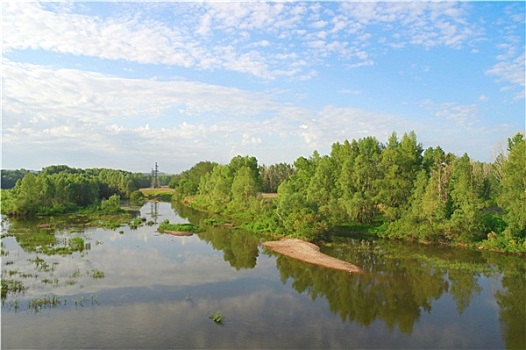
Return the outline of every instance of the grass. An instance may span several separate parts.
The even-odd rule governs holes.
[[[175,232],[199,232],[203,230],[198,226],[191,224],[188,223],[184,224],[170,224],[168,220],[164,220],[159,226],[157,230],[160,232],[172,231]]]
[[[140,189],[140,191],[144,196],[145,197],[149,199],[158,199],[162,201],[171,201],[172,196],[175,192],[175,190],[171,188],[167,187],[161,187],[159,188],[146,188]]]
[[[267,200],[277,199],[278,195],[277,193],[265,193],[263,192],[259,194],[260,198]]]

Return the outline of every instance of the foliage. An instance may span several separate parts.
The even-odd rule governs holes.
[[[443,151],[441,147],[429,148],[424,151],[413,131],[398,137],[394,132],[384,145],[373,137],[333,144],[330,155],[320,156],[315,150],[310,158],[300,157],[291,165],[281,164],[257,169],[257,160],[253,157],[234,157],[228,165],[216,165],[199,179],[198,195],[187,201],[197,208],[229,217],[251,231],[272,233],[307,238],[311,240],[321,239],[345,226],[366,225],[368,233],[385,237],[426,242],[447,242],[461,244],[475,244],[482,248],[513,252],[526,253],[526,188],[525,141],[520,133],[508,141],[508,155],[500,154],[493,164],[473,161],[466,153],[460,157]],[[277,197],[267,201],[258,193],[261,189],[272,191],[278,182]],[[184,188],[185,182],[180,180],[179,185]]]
[[[139,190],[135,190],[137,191],[132,192],[130,196],[130,202],[134,205],[142,205],[144,202],[145,198],[144,193]]]
[[[1,188],[4,189],[10,189],[14,187],[16,185],[17,181],[22,179],[26,174],[30,172],[29,170],[23,169],[19,169],[15,170],[2,170],[1,173]]]
[[[497,203],[502,207],[505,213],[504,218],[508,225],[503,234],[511,240],[524,241],[526,237],[526,144],[526,140],[522,139],[522,135],[518,134],[514,138],[509,140],[509,155],[503,166],[503,176],[501,182],[502,190],[497,199]]]
[[[109,214],[118,213],[122,211],[120,207],[120,196],[116,195],[111,195],[107,200],[103,199],[100,205],[100,209],[102,213]]]
[[[127,198],[144,183],[145,176],[141,174],[134,174],[125,171],[109,169],[76,169],[61,164],[44,168],[38,173],[26,172],[23,178],[16,182],[15,186],[9,190],[2,190],[2,213],[10,215],[50,215],[76,211],[81,208],[96,207],[102,206],[103,211],[115,211],[115,201],[109,199],[114,195]],[[103,200],[111,200],[103,205]]]
[[[294,172],[294,168],[292,165],[285,163],[279,163],[273,165],[267,166],[265,165],[261,166],[260,170],[262,182],[262,191],[269,193],[277,193],[278,186],[289,178]]]
[[[394,132],[384,145],[372,136],[333,144],[329,155],[321,156],[316,150],[309,158],[299,157],[292,166],[284,163],[260,167],[256,158],[249,156],[236,156],[227,164],[200,162],[190,169],[172,177],[170,183],[172,197],[173,201],[183,201],[195,208],[220,215],[251,231],[279,234],[306,238],[312,240],[324,239],[338,228],[359,225],[373,228],[366,233],[390,238],[428,242],[444,242],[477,246],[482,248],[526,254],[526,141],[520,133],[509,139],[507,153],[500,153],[492,164],[473,161],[467,154],[458,157],[437,147],[424,150],[412,131],[399,137]],[[112,169],[77,169],[60,165],[45,168],[39,173],[26,172],[11,190],[2,190],[2,213],[13,215],[52,214],[90,208],[108,213],[119,212],[119,198],[142,199],[137,189],[148,177]],[[277,191],[277,198],[262,196],[262,191]],[[20,176],[23,172],[12,175]]]
[[[170,182],[169,187],[175,190],[175,195],[176,199],[181,199],[185,197],[197,194],[201,178],[212,171],[214,167],[219,164],[213,162],[203,161],[198,163],[188,170],[184,171],[181,173],[172,177]]]
[[[261,178],[257,161],[255,157],[243,156],[237,156],[232,159],[228,165],[215,165],[211,172],[208,172],[200,178],[198,192],[201,197],[207,201],[208,205],[207,210],[217,212],[234,212],[247,209],[251,206],[253,199],[255,199],[261,188]]]

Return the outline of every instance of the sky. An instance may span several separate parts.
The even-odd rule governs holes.
[[[161,173],[179,173],[204,160],[226,164],[236,155],[257,157],[259,164],[292,163],[299,157],[309,157],[315,151],[329,155],[332,143],[372,136],[384,144],[394,131],[399,137],[413,130],[424,148],[438,146],[457,155],[467,154],[476,161],[491,161],[506,146],[507,138],[525,130],[525,2],[347,2],[235,2],[26,2],[2,1],[2,169],[36,169],[61,164],[82,168],[110,168],[149,173],[157,161]]]

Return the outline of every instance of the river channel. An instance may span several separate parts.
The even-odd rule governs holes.
[[[2,289],[1,341],[2,349],[67,349],[75,348],[144,349],[190,348],[257,349],[448,348],[513,349],[526,347],[526,270],[524,258],[478,251],[341,237],[319,246],[323,252],[362,267],[367,272],[359,276],[319,267],[274,254],[259,245],[261,239],[234,227],[218,226],[190,236],[174,236],[157,232],[158,223],[167,219],[172,223],[199,223],[203,219],[198,213],[163,202],[148,202],[135,213],[145,221],[136,227],[128,225],[107,229],[79,225],[49,224],[49,218],[27,220],[2,218]],[[210,318],[212,314],[221,315],[221,323]]]

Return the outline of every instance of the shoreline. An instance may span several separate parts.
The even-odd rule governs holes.
[[[270,249],[274,252],[305,262],[316,265],[332,269],[346,271],[352,273],[357,273],[362,274],[366,271],[355,265],[350,263],[330,256],[320,252],[319,247],[312,243],[300,239],[290,238],[283,238],[278,241],[271,241],[263,242],[262,245]]]

